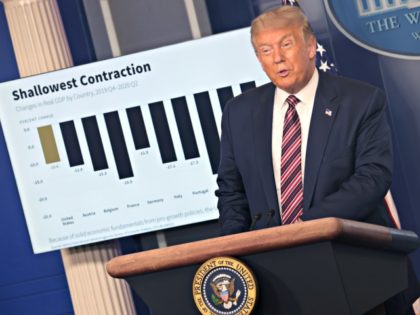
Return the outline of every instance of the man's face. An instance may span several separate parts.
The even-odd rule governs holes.
[[[274,84],[281,89],[286,91],[291,94],[299,92],[309,81],[315,68],[314,60],[316,52],[316,40],[312,37],[305,40],[302,29],[303,28],[296,26],[278,29],[269,28],[260,30],[253,38],[253,42],[257,57],[265,72]]]

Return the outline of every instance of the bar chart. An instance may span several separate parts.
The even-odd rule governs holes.
[[[38,253],[210,220],[218,219],[217,201],[214,192],[217,188],[216,179],[219,162],[222,112],[230,99],[255,87],[266,83],[267,79],[257,63],[248,40],[248,29],[212,37],[32,77],[0,85],[0,116],[34,252]],[[38,84],[53,85],[61,80],[75,82],[80,78],[124,68],[128,64],[148,64],[151,70],[139,76],[113,82],[101,82],[91,86],[77,86],[73,89],[52,95],[39,95],[32,99],[14,100],[9,97],[15,89],[29,90]],[[175,63],[172,56],[185,56],[178,58]]]
[[[128,137],[132,140],[136,150],[140,150],[150,148],[147,132],[140,105],[124,109],[132,134],[124,136],[118,111],[114,111],[103,114],[106,122],[107,132],[110,141],[119,179],[126,179],[134,176],[126,142]],[[212,104],[208,91],[194,94],[194,98],[204,139],[212,174],[217,174],[220,151],[220,139],[213,107],[219,105],[222,109],[227,101],[234,97],[232,87],[217,88],[218,104]],[[182,145],[183,159],[187,160],[200,158],[200,155],[187,104],[186,96],[170,99],[176,123],[177,131]],[[178,161],[168,123],[163,101],[148,104],[154,128],[149,132],[154,132],[157,139],[160,156],[163,164]],[[98,126],[96,116],[81,118],[84,129],[84,135],[88,144],[90,157],[94,171],[100,171],[109,168]],[[80,146],[78,136],[76,132],[74,121],[59,122],[62,138],[70,167],[84,166],[84,158]],[[38,127],[39,139],[42,145],[44,158],[47,164],[61,161],[56,143],[56,139],[51,125]],[[256,83],[252,81],[239,84],[241,93],[256,87]],[[217,117],[218,122],[221,117]]]

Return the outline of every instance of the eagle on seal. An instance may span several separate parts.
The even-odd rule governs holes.
[[[216,276],[210,284],[214,294],[212,294],[212,302],[217,306],[223,304],[224,309],[231,309],[232,305],[236,305],[239,297],[241,295],[241,291],[237,290],[235,295],[235,278],[232,279],[229,275],[225,274],[221,274]]]

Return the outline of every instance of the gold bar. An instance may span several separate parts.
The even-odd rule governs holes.
[[[47,126],[38,127],[38,132],[40,139],[44,155],[46,163],[48,164],[61,161],[60,160],[59,154],[58,150],[54,135],[53,130],[51,125],[45,125]]]

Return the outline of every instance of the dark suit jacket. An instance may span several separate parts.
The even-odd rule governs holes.
[[[391,182],[392,168],[392,158],[391,137],[386,115],[386,103],[384,95],[379,89],[361,82],[320,73],[308,138],[304,183],[304,209],[302,219],[308,220],[326,217],[336,217],[368,222],[382,225],[393,226],[383,201]],[[275,86],[270,83],[238,96],[229,102],[225,108],[222,121],[221,159],[217,179],[219,187],[215,194],[219,197],[218,205],[223,234],[230,234],[249,230],[252,219],[261,215],[256,224],[256,229],[281,224],[272,163],[272,120]],[[271,208],[274,215],[272,219],[268,218]],[[331,116],[325,113],[331,110]]]

